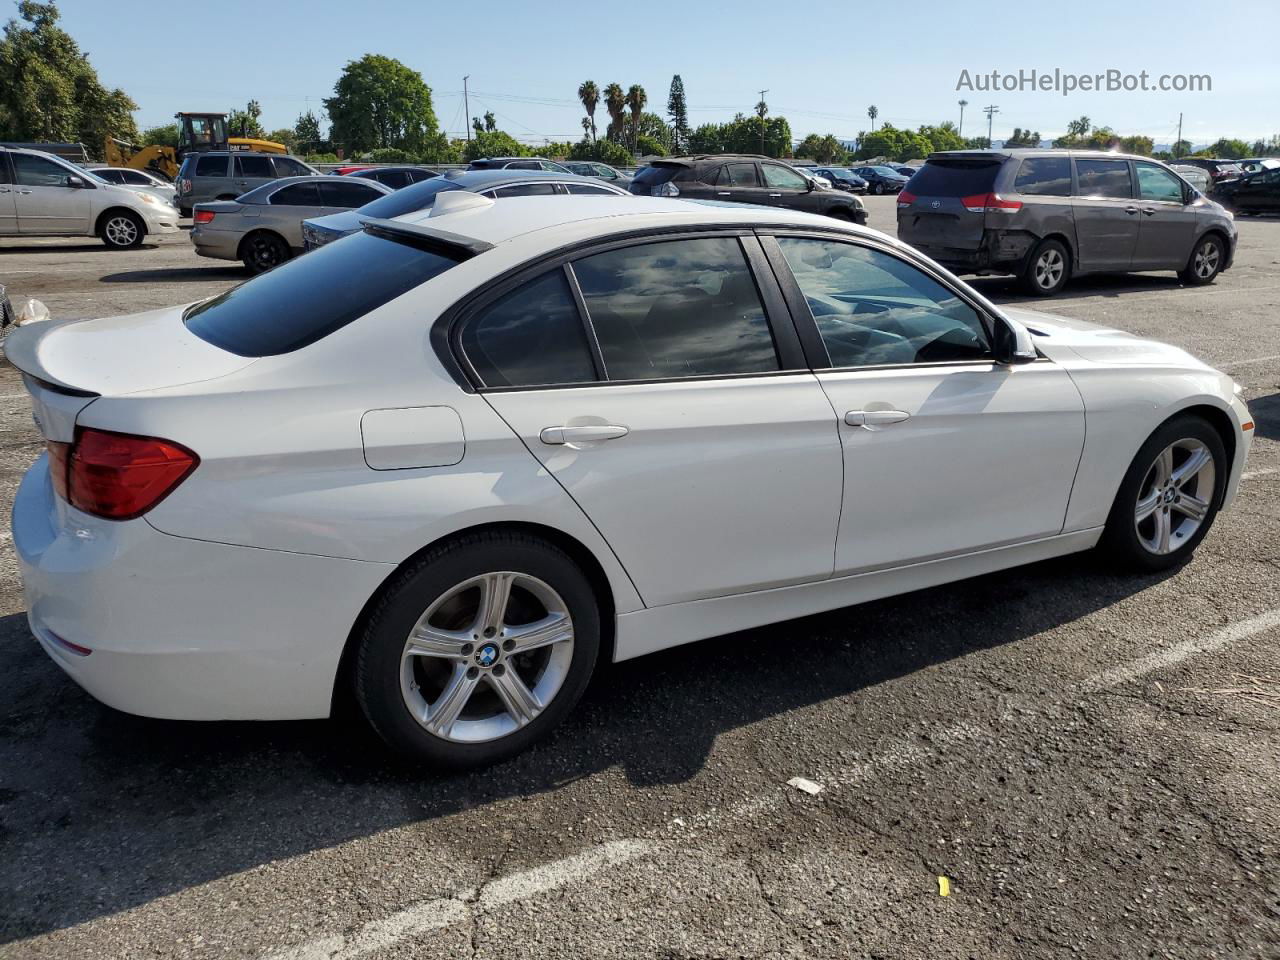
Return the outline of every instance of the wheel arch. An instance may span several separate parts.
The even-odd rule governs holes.
[[[596,665],[611,663],[614,658],[616,631],[616,603],[612,586],[603,566],[592,551],[576,537],[541,523],[513,520],[501,520],[462,528],[441,536],[417,550],[397,565],[371,594],[352,623],[340,657],[331,692],[331,716],[353,699],[350,684],[360,630],[371,611],[398,575],[425,554],[447,543],[477,534],[496,533],[513,533],[522,534],[546,541],[566,553],[583,571],[600,603],[600,655]]]
[[[148,234],[146,219],[138,212],[126,206],[120,205],[113,205],[103,210],[96,219],[94,227],[94,235],[100,234],[106,221],[114,214],[125,213],[131,216],[138,222],[143,236]]]
[[[1237,445],[1235,426],[1229,414],[1223,409],[1213,404],[1202,402],[1194,402],[1168,417],[1157,426],[1157,430],[1175,418],[1186,415],[1198,416],[1207,421],[1219,435],[1223,443],[1226,456],[1226,477],[1222,486],[1222,498],[1230,487],[1231,473],[1235,460]]]
[[[286,238],[276,230],[268,227],[256,227],[245,233],[237,245],[236,252],[236,258],[243,260],[245,255],[245,245],[254,237],[263,234],[269,234],[273,236],[286,246],[285,247],[291,251],[293,249]]]

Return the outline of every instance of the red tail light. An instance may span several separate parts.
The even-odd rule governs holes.
[[[199,464],[199,456],[180,445],[167,440],[80,428],[73,444],[49,442],[50,467],[55,490],[74,507],[92,515],[115,520],[133,519],[147,512],[174,490]]]
[[[962,198],[962,204],[968,211],[977,213],[986,212],[998,212],[1011,213],[1021,209],[1022,203],[1019,201],[1007,200],[995,193],[978,194]]]
[[[193,222],[197,224],[205,224],[213,221],[216,215],[214,211],[200,210],[196,210],[193,217]]]
[[[916,200],[916,195],[905,190],[901,190],[897,196],[897,206],[908,206]]]

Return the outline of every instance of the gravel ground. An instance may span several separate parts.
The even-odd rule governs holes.
[[[351,719],[287,724],[190,724],[136,719],[99,706],[61,674],[29,638],[7,528],[0,560],[0,957],[445,958],[683,957],[1104,958],[1280,957],[1280,669],[1280,220],[1245,219],[1237,265],[1210,288],[1183,289],[1172,275],[1144,275],[1077,282],[1048,309],[1179,344],[1231,373],[1246,389],[1259,429],[1240,497],[1184,569],[1157,577],[1117,577],[1084,555],[697,644],[605,669],[574,716],[543,746],[488,772],[446,776],[398,763]],[[183,235],[128,254],[74,241],[0,241],[0,278],[15,296],[40,296],[57,316],[107,315],[198,298],[239,282],[239,271],[196,259]],[[39,448],[14,370],[0,365],[0,492],[6,512],[17,480]],[[893,230],[893,198],[871,198],[872,225]],[[1023,302],[1007,280],[975,282],[998,302]],[[797,775],[823,786],[816,796],[787,785]]]

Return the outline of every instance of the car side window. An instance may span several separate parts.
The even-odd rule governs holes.
[[[1135,164],[1138,180],[1140,200],[1173,202],[1181,204],[1183,199],[1182,184],[1173,174],[1154,164],[1140,162]]]
[[[541,170],[541,165],[536,161],[516,161],[506,165],[507,170],[508,169]]]
[[[1063,156],[1053,157],[1029,157],[1022,161],[1015,179],[1014,192],[1023,195],[1070,197],[1072,187],[1070,158]]]
[[[96,170],[93,172],[102,179],[110,183],[120,184],[124,182],[122,172],[113,170]]]
[[[269,201],[270,205],[303,206],[322,206],[321,199],[316,183],[297,183],[285,187],[272,194]]]
[[[916,267],[887,253],[849,243],[819,239],[779,237],[778,242],[807,302],[834,368],[984,360],[992,357],[989,336],[978,312],[946,287]]]
[[[332,178],[332,180],[316,184],[319,188],[321,205],[329,207],[346,208],[360,207],[384,195],[383,193],[364,183],[343,178]]]
[[[26,186],[44,186],[67,187],[67,177],[72,174],[67,169],[47,158],[21,153],[11,154],[15,168],[16,184]]]
[[[733,236],[647,243],[604,252],[575,261],[573,265],[610,380],[645,380],[772,372],[781,367],[763,304],[739,240]]]
[[[239,177],[252,178],[274,178],[276,174],[270,157],[264,156],[253,156],[235,155],[235,175]]]
[[[613,191],[601,186],[595,186],[590,184],[568,183],[563,186],[565,186],[569,194],[584,195],[615,195]]]
[[[1131,199],[1133,195],[1128,161],[1122,160],[1092,159],[1076,159],[1076,165],[1079,197]]]
[[[722,186],[755,187],[759,185],[759,180],[754,163],[729,163],[721,167],[714,181],[715,185]]]
[[[142,173],[135,171],[119,171],[120,181],[124,183],[147,186],[152,185],[152,182]]]
[[[807,186],[807,182],[803,176],[796,172],[779,164],[763,163],[761,165],[766,184],[772,188],[804,190]]]
[[[483,384],[488,387],[539,386],[591,382],[596,380],[596,374],[582,321],[562,268],[556,268],[506,294],[467,321],[461,332],[460,340],[463,353]]]
[[[285,157],[275,157],[273,160],[276,172],[280,177],[289,176],[303,176],[312,175],[312,171],[303,164],[291,158]]]
[[[218,156],[204,155],[198,158],[195,168],[195,177],[216,177],[223,178],[228,175],[228,156]]]
[[[498,188],[493,192],[497,198],[503,198],[525,196],[534,196],[555,195],[557,192],[554,185],[549,183],[529,183],[525,184],[517,184]]]

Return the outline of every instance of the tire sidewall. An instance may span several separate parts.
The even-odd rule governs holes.
[[[1063,289],[1071,278],[1072,259],[1070,250],[1060,240],[1046,239],[1037,245],[1028,259],[1023,275],[1023,285],[1026,291],[1035,295],[1046,297],[1055,295]],[[1063,273],[1057,284],[1050,288],[1041,287],[1035,280],[1035,267],[1042,255],[1049,249],[1057,249],[1061,255],[1064,263]]]
[[[1213,282],[1221,272],[1226,253],[1225,246],[1219,237],[1213,234],[1207,234],[1198,240],[1193,248],[1184,273],[1184,278],[1193,285],[1204,285]],[[1214,272],[1207,277],[1200,277],[1195,271],[1195,261],[1200,251],[1209,244],[1215,245],[1218,250],[1218,260]]]
[[[141,245],[145,234],[145,228],[141,219],[135,214],[123,211],[109,214],[103,221],[99,233],[99,237],[108,248],[114,250],[124,250],[133,249]],[[136,231],[135,239],[131,243],[121,244],[111,239],[108,232],[108,225],[112,222],[121,219],[130,220]]]
[[[1213,426],[1199,416],[1189,414],[1175,417],[1157,429],[1138,451],[1122,481],[1107,522],[1104,539],[1116,559],[1125,565],[1151,571],[1161,570],[1182,564],[1189,560],[1214,523],[1223,497],[1230,467],[1222,439]],[[1215,481],[1209,514],[1189,540],[1169,555],[1150,554],[1139,540],[1133,517],[1140,486],[1161,450],[1180,439],[1197,439],[1204,443],[1214,457]]]
[[[355,679],[357,698],[376,731],[398,752],[438,765],[460,768],[488,765],[520,752],[555,727],[578,701],[590,680],[599,651],[600,627],[598,604],[587,579],[567,555],[551,545],[527,537],[479,538],[460,541],[401,574],[371,613],[362,632]],[[449,742],[430,734],[413,718],[403,700],[400,685],[401,656],[409,633],[431,603],[458,584],[470,578],[496,571],[514,571],[536,577],[554,588],[568,607],[574,626],[574,652],[565,681],[553,700],[530,724],[499,740],[472,744]]]
[[[290,252],[286,243],[277,236],[266,231],[261,232],[247,236],[243,242],[243,254],[241,258],[247,270],[254,275],[264,273],[290,260]],[[269,265],[260,265],[252,254],[257,243],[269,243],[276,247],[280,256],[276,263]]]

